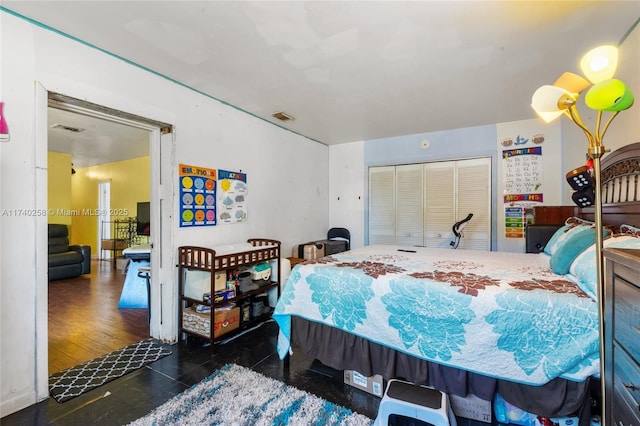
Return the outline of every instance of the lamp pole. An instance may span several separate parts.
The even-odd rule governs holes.
[[[606,426],[609,421],[609,416],[606,404],[607,398],[605,374],[605,296],[603,243],[601,168],[601,157],[607,151],[602,143],[605,132],[618,113],[630,108],[634,102],[633,94],[624,83],[613,78],[618,62],[618,50],[615,46],[605,45],[590,50],[580,61],[580,67],[588,80],[572,73],[565,73],[552,85],[541,86],[533,95],[531,105],[541,118],[548,123],[564,113],[572,122],[582,129],[589,143],[588,154],[593,161],[595,189],[594,193],[595,197],[594,216],[595,221],[597,301],[598,305],[600,370],[602,400],[602,425]],[[586,95],[585,102],[588,107],[598,112],[595,131],[591,132],[583,122],[577,110],[576,102],[580,93],[592,84]],[[603,110],[612,113],[601,130]]]
[[[599,339],[600,343],[599,347],[600,361],[601,414],[602,426],[608,425],[608,416],[606,404],[605,356],[605,293],[604,272],[603,249],[602,201],[601,174],[601,158],[605,151],[601,141],[597,140],[595,144],[590,144],[589,149],[589,155],[593,159],[595,188],[595,199],[594,216],[596,235],[596,244],[595,248],[596,256],[597,299],[598,303],[599,321]]]

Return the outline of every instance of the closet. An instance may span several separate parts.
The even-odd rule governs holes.
[[[390,244],[444,248],[451,248],[451,242],[455,239],[452,229],[453,224],[472,213],[473,217],[463,230],[464,236],[460,241],[458,248],[486,250],[491,250],[491,158],[470,159],[403,165],[373,167],[369,168],[369,244]]]

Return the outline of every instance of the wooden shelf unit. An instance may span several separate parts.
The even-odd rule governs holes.
[[[280,286],[281,266],[280,259],[281,245],[280,241],[269,239],[254,238],[248,240],[254,249],[221,255],[217,255],[214,249],[195,246],[181,246],[178,250],[178,258],[180,301],[179,330],[183,336],[192,336],[209,341],[212,355],[214,351],[214,342],[223,338],[227,338],[240,331],[271,318],[271,311],[245,321],[241,321],[237,329],[219,336],[214,334],[216,308],[232,303],[238,305],[254,296],[268,292],[272,289],[276,289],[278,299],[280,295]],[[236,296],[232,298],[218,302],[213,301],[215,291],[215,273],[244,266],[251,266],[260,262],[269,262],[274,260],[277,262],[277,274],[270,276],[270,282],[257,289],[241,293],[236,292]],[[185,296],[185,270],[196,270],[209,272],[211,280],[209,290],[212,297],[209,302]],[[185,328],[184,322],[185,312],[196,305],[210,305],[211,309],[208,313],[199,315],[208,315],[208,330],[207,334]]]

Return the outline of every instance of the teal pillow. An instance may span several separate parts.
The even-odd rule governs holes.
[[[577,256],[570,268],[570,273],[574,276],[579,288],[593,299],[597,301],[596,292],[597,279],[596,274],[596,263],[595,244]],[[629,235],[621,235],[605,239],[603,243],[603,248],[629,248],[640,249],[640,238]]]
[[[585,228],[578,231],[573,231],[566,233],[562,241],[550,258],[550,266],[555,274],[564,275],[568,273],[572,264],[578,255],[579,255],[587,248],[595,243],[595,228],[584,226],[578,228]]]
[[[547,244],[545,247],[545,251],[548,245],[549,247],[550,245],[548,254],[552,256],[568,242],[566,241],[571,241],[572,238],[577,238],[576,236],[580,234],[592,234],[594,229],[592,225],[572,224],[568,224],[565,231],[561,232],[557,239],[551,245]]]
[[[551,256],[555,251],[557,247],[558,241],[563,235],[567,232],[571,225],[565,225],[561,227],[554,233],[545,246],[543,252]]]

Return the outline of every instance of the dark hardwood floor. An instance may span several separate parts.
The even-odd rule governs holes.
[[[261,326],[227,341],[217,342],[214,356],[209,345],[198,339],[183,340],[173,345],[166,345],[172,354],[63,403],[59,403],[50,398],[0,419],[1,426],[46,425],[66,426],[85,425],[124,425],[145,415],[171,398],[202,380],[227,363],[239,364],[375,419],[381,399],[343,383],[343,371],[331,369],[294,348],[288,368],[279,358],[276,351],[278,327],[272,319]],[[124,277],[107,262],[95,262],[92,266],[93,274],[72,280],[52,281],[49,285],[49,374],[97,357],[148,337],[147,309],[117,309]],[[488,424],[458,417],[458,426],[488,426]]]
[[[276,349],[278,326],[271,320],[260,326],[231,340],[217,342],[213,356],[208,345],[197,339],[183,340],[173,345],[166,345],[172,354],[63,403],[59,403],[50,398],[0,419],[1,426],[44,425],[68,426],[85,425],[124,425],[143,416],[181,392],[196,384],[227,363],[235,363],[314,394],[374,419],[377,414],[380,398],[345,384],[343,380],[343,372],[323,365],[295,348],[288,367],[279,359]],[[50,319],[49,369],[51,373],[91,359],[147,337],[148,333],[146,309],[117,310],[117,306],[124,277],[112,269],[110,263],[95,264],[92,275],[72,280],[50,282]],[[457,426],[488,426],[488,424],[458,417]]]
[[[113,264],[108,261],[93,260],[91,267],[92,273],[71,279],[51,281],[48,285],[48,325],[49,375],[93,359],[149,337],[149,327],[146,309],[117,309],[125,276],[120,269],[113,269]]]
[[[269,321],[262,326],[225,343],[216,343],[215,354],[211,354],[210,347],[197,339],[191,339],[167,346],[172,354],[63,403],[59,403],[51,398],[0,419],[1,426],[46,425],[67,426],[86,425],[103,426],[124,425],[145,415],[171,398],[207,377],[227,363],[238,364],[306,391],[365,415],[373,419],[377,416],[380,398],[345,384],[343,380],[343,371],[335,370],[320,363],[295,348],[287,369],[277,355],[276,348],[278,328],[274,321]],[[458,417],[457,426],[489,426],[489,424]]]
[[[175,344],[166,346],[172,354],[63,403],[59,403],[50,398],[0,419],[1,426],[54,425],[58,426],[95,425],[124,425],[143,416],[181,392],[198,383],[227,363],[233,363],[247,367],[365,415],[373,420],[377,415],[380,398],[345,384],[343,380],[343,372],[326,366],[295,348],[288,367],[279,359],[276,349],[278,327],[272,319],[261,326],[227,341],[217,342],[213,356],[208,345],[197,339],[182,340]],[[97,357],[148,337],[147,309],[117,309],[124,276],[107,262],[95,262],[92,266],[93,274],[72,280],[62,280],[49,283],[49,370],[50,374]],[[457,426],[490,426],[488,423],[457,417]],[[494,417],[492,425],[498,425]]]

